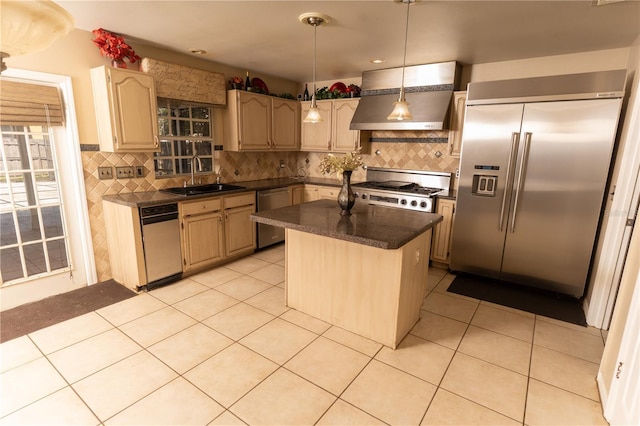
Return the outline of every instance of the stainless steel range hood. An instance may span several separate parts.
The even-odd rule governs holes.
[[[393,102],[397,101],[399,93],[399,87],[402,77],[402,68],[396,68],[364,72],[362,76],[362,96],[350,125],[350,129],[355,130],[439,130],[447,128],[449,112],[453,91],[459,89],[460,67],[454,60],[450,62],[411,66],[405,67],[405,87],[406,99],[414,119],[410,121],[390,121],[386,119],[393,108]]]

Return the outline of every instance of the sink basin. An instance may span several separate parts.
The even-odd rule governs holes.
[[[245,187],[235,185],[227,184],[206,184],[204,185],[199,185],[183,187],[178,187],[162,189],[161,191],[167,192],[179,195],[183,195],[187,196],[192,195],[199,195],[212,193],[216,193],[234,190],[245,189]]]

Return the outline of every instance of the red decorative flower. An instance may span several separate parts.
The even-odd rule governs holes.
[[[99,48],[102,55],[113,59],[119,61],[126,59],[128,59],[130,63],[134,63],[141,58],[137,55],[136,55],[132,47],[125,43],[124,37],[116,35],[101,28],[93,30],[93,34],[97,37],[92,42]]]

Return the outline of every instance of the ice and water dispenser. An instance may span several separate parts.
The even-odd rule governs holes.
[[[472,184],[472,195],[495,197],[498,180],[498,176],[489,173],[495,172],[499,170],[499,166],[481,165],[475,165],[474,168],[477,172],[473,175]]]

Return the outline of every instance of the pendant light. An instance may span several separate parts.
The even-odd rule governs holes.
[[[313,69],[313,90],[311,100],[311,106],[306,116],[303,121],[305,123],[310,123],[314,124],[324,121],[317,107],[316,100],[316,63],[317,41],[317,28],[319,25],[323,25],[331,21],[327,15],[315,13],[306,13],[299,16],[300,22],[314,27],[314,46]]]
[[[401,86],[398,101],[393,103],[394,107],[393,110],[389,116],[387,116],[387,120],[394,121],[408,121],[414,119],[409,110],[409,103],[406,101],[404,84],[406,61],[406,57],[408,33],[409,15],[409,6],[417,0],[393,0],[399,2],[407,4],[404,50]]]

